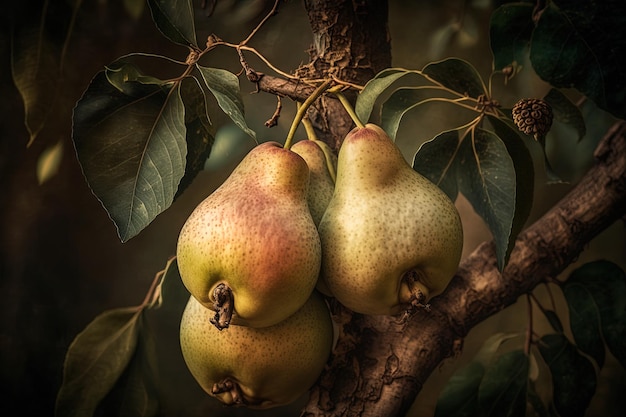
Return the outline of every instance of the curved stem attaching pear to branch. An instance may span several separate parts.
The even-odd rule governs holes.
[[[289,149],[292,145],[293,139],[298,126],[302,120],[308,109],[317,98],[325,91],[329,88],[332,82],[331,78],[323,82],[305,101],[298,109],[286,138],[284,145],[284,149]]]
[[[351,104],[345,96],[341,91],[332,91],[337,97],[357,127],[361,128],[365,127],[364,123],[360,120]]]

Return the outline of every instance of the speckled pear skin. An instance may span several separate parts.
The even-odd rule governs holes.
[[[308,199],[309,207],[315,224],[318,225],[333,195],[335,184],[328,167],[325,154],[322,148],[326,148],[327,154],[330,158],[330,161],[336,173],[337,157],[326,143],[316,140],[302,140],[294,144],[290,149],[304,158],[309,168],[310,176]]]
[[[347,135],[339,152],[335,192],[318,228],[320,234],[323,254],[321,277],[333,295],[344,305],[355,312],[373,315],[396,315],[405,311],[411,299],[410,288],[402,277],[407,271],[414,270],[418,278],[416,284],[427,300],[443,291],[457,270],[462,250],[463,236],[461,221],[453,203],[438,187],[410,167],[397,147],[380,127],[368,123],[364,128],[356,128]]]
[[[180,331],[180,340],[183,356],[191,373],[205,391],[226,404],[233,404],[231,392],[212,394],[212,385],[228,377],[238,382],[249,408],[269,408],[293,402],[308,390],[320,375],[330,354],[333,337],[333,328],[328,308],[318,293],[314,292],[302,308],[287,319],[274,326],[263,328],[253,328],[245,326],[232,326],[220,332],[208,322],[212,313],[191,296],[182,317]]]
[[[299,309],[308,299],[316,284],[321,264],[321,249],[319,236],[307,205],[309,170],[303,158],[275,142],[267,142],[257,146],[248,153],[223,184],[197,206],[183,226],[178,239],[177,255],[182,281],[192,295],[209,308],[214,307],[213,290],[219,283],[226,283],[232,290],[235,311],[232,323],[257,327],[271,326],[285,319]]]

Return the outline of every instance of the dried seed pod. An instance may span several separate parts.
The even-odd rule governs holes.
[[[537,139],[547,133],[552,125],[553,115],[552,108],[545,100],[539,99],[520,99],[514,106],[512,110],[513,119],[519,130],[528,135],[532,135]]]

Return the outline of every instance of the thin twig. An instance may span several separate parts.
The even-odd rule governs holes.
[[[266,22],[268,19],[275,15],[278,11],[278,7],[280,0],[275,0],[274,4],[271,10],[264,18],[253,30],[248,36],[248,37],[238,44],[241,47],[247,44],[251,39],[260,29]]]
[[[265,126],[269,128],[276,126],[278,122],[280,115],[282,107],[281,97],[278,95],[276,95],[277,101],[276,109],[270,119],[265,122]]]
[[[528,356],[530,353],[530,349],[532,341],[533,327],[533,318],[532,305],[531,294],[528,292],[526,296],[527,300],[528,325],[526,333],[526,338],[524,347],[524,351]]]

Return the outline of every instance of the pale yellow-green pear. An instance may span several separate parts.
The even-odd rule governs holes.
[[[255,327],[271,326],[287,318],[301,307],[309,297],[317,282],[321,260],[320,240],[307,203],[309,172],[307,165],[302,157],[274,142],[267,142],[257,146],[248,153],[223,184],[198,205],[186,221],[179,235],[177,250],[178,264],[183,283],[194,297],[205,306],[215,311],[214,324],[219,328],[226,328],[231,323]]]
[[[300,155],[306,162],[309,168],[310,174],[310,178],[308,196],[309,207],[315,224],[318,225],[332,197],[334,191],[337,161],[337,156],[327,144],[318,140],[302,140],[294,144],[291,148],[292,151]]]
[[[317,292],[313,292],[302,308],[285,320],[271,327],[255,328],[244,326],[233,326],[220,332],[208,322],[212,313],[191,296],[182,317],[180,331],[180,342],[184,359],[192,375],[205,391],[227,405],[240,405],[252,408],[268,408],[293,402],[308,390],[320,375],[330,354],[333,340],[333,326],[327,305]]]
[[[413,311],[444,290],[457,269],[462,250],[463,236],[460,217],[452,201],[434,184],[411,168],[397,147],[380,127],[368,123],[364,128],[356,128],[347,135],[339,151],[336,183],[334,194],[318,227],[321,239],[323,255],[321,277],[332,294],[344,305],[355,312],[374,315],[394,315]]]

